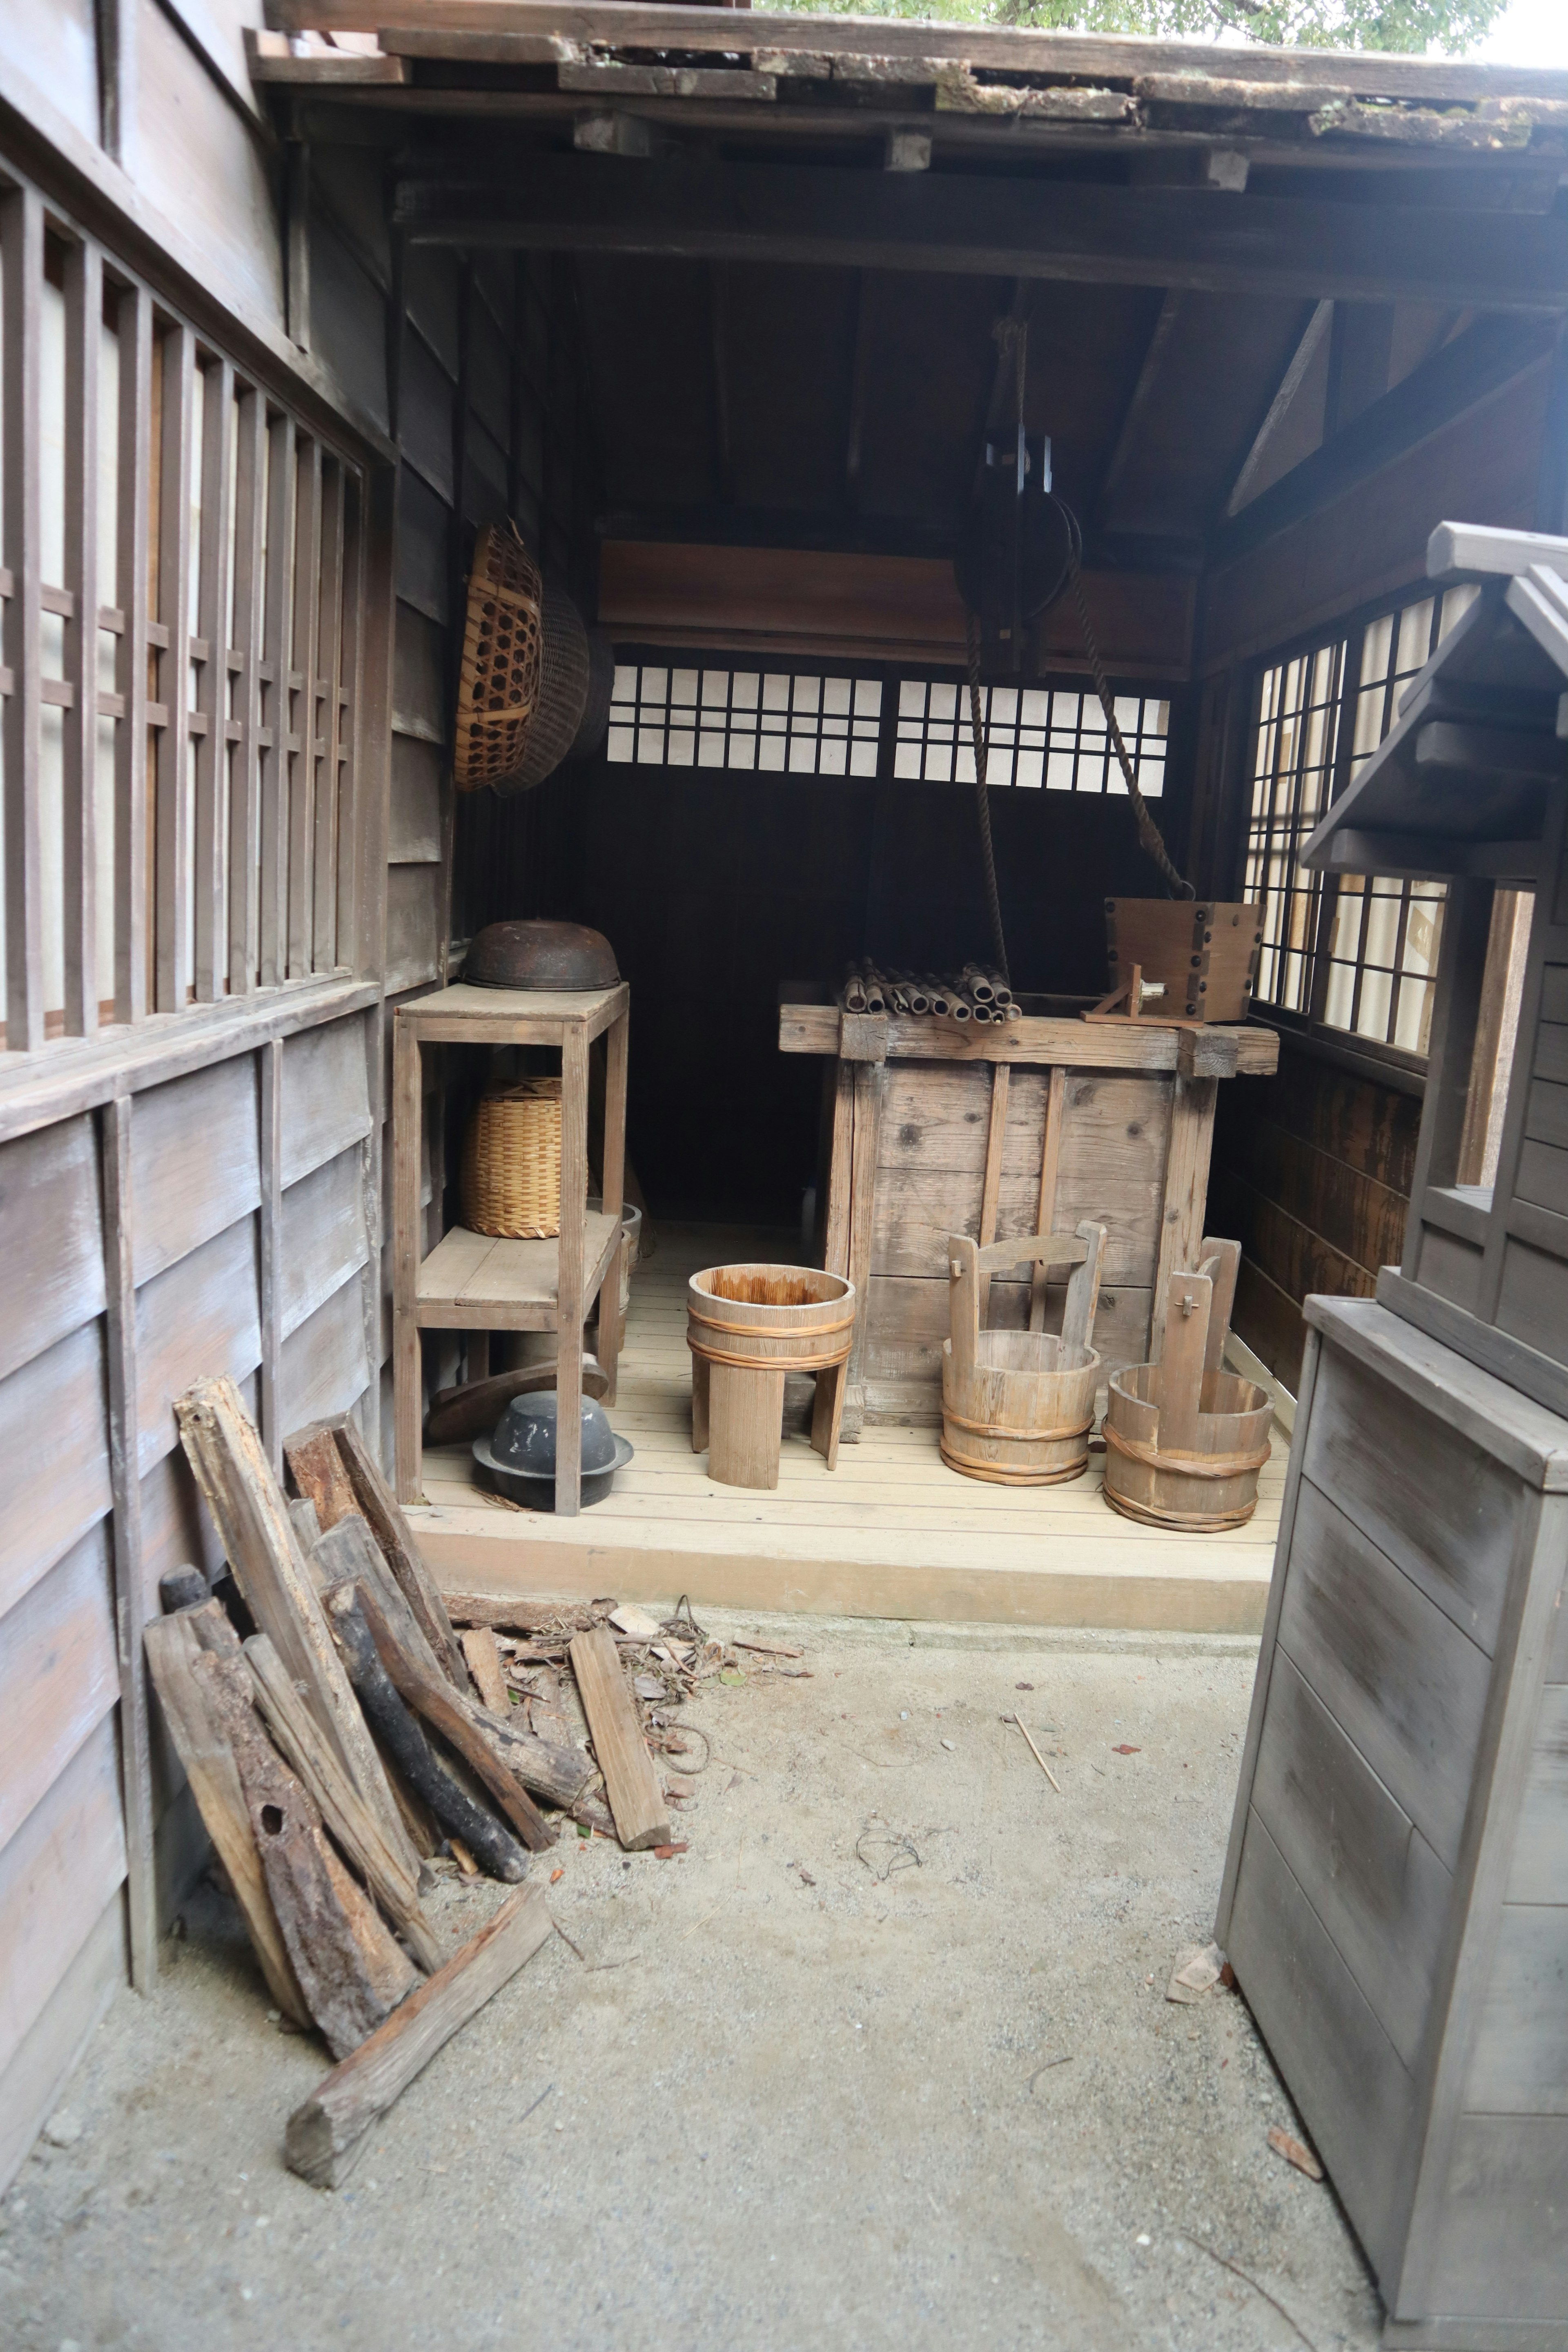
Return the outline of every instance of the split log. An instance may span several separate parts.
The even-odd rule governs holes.
[[[474,1627],[464,1630],[459,1638],[468,1670],[482,1704],[492,1712],[506,1718],[511,1711],[494,1631],[489,1627]]]
[[[201,1611],[189,1611],[147,1623],[143,1633],[144,1652],[174,1747],[185,1773],[203,1822],[232,1886],[272,2000],[283,2014],[303,2030],[312,2021],[274,1910],[233,1751],[205,1688],[194,1673],[195,1662],[204,1654],[200,1632],[193,1620]],[[202,1605],[217,1611],[216,1601]]]
[[[193,1663],[193,1674],[204,1686],[233,1755],[272,1906],[310,2013],[336,2057],[345,2056],[367,2039],[416,1979],[416,1970],[328,1848],[319,1812],[305,1790],[268,1742],[252,1705],[250,1675],[243,1660],[204,1654]]]
[[[572,1810],[593,1775],[593,1767],[579,1748],[547,1742],[517,1723],[509,1706],[499,1715],[447,1685],[408,1606],[380,1568],[371,1563],[375,1549],[353,1534],[358,1523],[349,1518],[324,1538],[318,1556],[353,1573],[363,1595],[367,1589],[382,1621],[366,1614],[384,1664],[402,1695],[434,1725],[489,1787],[475,1742],[495,1755],[520,1787],[564,1810]],[[397,1666],[384,1648],[384,1635],[419,1683],[419,1691],[400,1682]],[[356,1559],[365,1560],[364,1575],[352,1566]]]
[[[572,1639],[570,1656],[619,1840],[626,1849],[633,1851],[669,1843],[668,1808],[643,1736],[640,1716],[612,1634],[601,1624]]]
[[[418,1873],[407,1871],[401,1854],[391,1847],[286,1674],[268,1637],[258,1633],[243,1645],[256,1687],[256,1703],[275,1744],[310,1793],[338,1846],[427,1974],[441,1966],[441,1949],[419,1902]]]
[[[506,1899],[488,1924],[433,1977],[407,1998],[390,2019],[346,2061],[334,2068],[290,2116],[286,2131],[285,2159],[292,2172],[320,2187],[338,2188],[349,2175],[371,2128],[450,2038],[536,1953],[553,1930],[542,1887],[536,1884]]]
[[[202,1604],[209,1598],[210,1590],[205,1577],[195,1566],[184,1565],[164,1572],[159,1579],[160,1604],[164,1614],[172,1614],[179,1610]]]
[[[333,1432],[319,1425],[308,1433],[301,1433],[284,1441],[283,1455],[299,1497],[313,1507],[319,1524],[318,1532],[327,1532],[343,1515],[360,1508]]]
[[[381,1469],[365,1446],[357,1426],[346,1416],[298,1433],[289,1444],[307,1442],[317,1433],[330,1432],[340,1455],[360,1512],[366,1520],[395,1580],[441,1668],[460,1691],[469,1687],[462,1655],[443,1597],[422,1557],[408,1524]]]
[[[304,1498],[297,1498],[288,1503],[289,1517],[302,1553],[308,1564],[321,1530],[320,1517],[313,1503]]]
[[[401,1696],[443,1735],[485,1786],[531,1851],[544,1852],[554,1842],[525,1788],[518,1769],[519,1751],[544,1748],[529,1734],[513,1734],[475,1702],[464,1698],[401,1640],[378,1594],[367,1579],[353,1589],[382,1663]],[[568,1793],[547,1790],[556,1803],[569,1803],[580,1791],[588,1773],[585,1759],[578,1759],[584,1767]]]
[[[338,1587],[328,1602],[333,1626],[342,1646],[350,1675],[366,1715],[408,1787],[426,1803],[443,1830],[463,1841],[490,1875],[512,1884],[521,1880],[527,1870],[526,1853],[501,1823],[475,1801],[435,1756],[416,1717],[405,1706],[385,1671],[354,1596],[353,1585]]]
[[[182,1440],[257,1630],[268,1634],[290,1680],[302,1685],[307,1704],[381,1826],[383,1834],[416,1874],[417,1864],[374,1748],[327,1626],[312,1578],[300,1550],[276,1478],[231,1379],[199,1381],[175,1405]]]

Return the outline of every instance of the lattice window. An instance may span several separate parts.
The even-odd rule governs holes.
[[[1336,755],[1347,647],[1343,640],[1316,649],[1265,673],[1253,774],[1244,896],[1263,906],[1263,938],[1255,995],[1263,1002],[1302,1013],[1310,1009],[1321,878],[1300,866],[1300,850],[1329,805]]]
[[[1339,791],[1379,748],[1398,717],[1400,700],[1437,646],[1474,601],[1476,590],[1465,587],[1415,600],[1264,673],[1247,848],[1245,892],[1264,905],[1264,934],[1256,998],[1336,1029],[1420,1055],[1426,1052],[1444,898],[1442,884],[1343,875],[1329,884],[1300,865],[1300,851]]]
[[[1326,1025],[1423,1055],[1427,1049],[1446,887],[1437,882],[1344,875],[1338,880],[1321,1016]],[[1363,634],[1351,762],[1352,777],[1374,752],[1395,722],[1402,696],[1479,593],[1471,584],[1415,602],[1370,624]]]
[[[1047,688],[993,688],[980,689],[989,785],[1126,795],[1126,786],[1098,698],[1091,695]],[[975,772],[967,686],[905,680],[900,684],[894,760],[895,776],[929,782],[973,783]],[[1151,798],[1163,794],[1169,722],[1169,702],[1148,698],[1115,698],[1116,719],[1144,796]]]
[[[875,778],[883,687],[877,679],[623,665],[616,673],[606,751],[610,762],[715,768],[813,776]]]
[[[12,1051],[342,967],[351,925],[352,860],[338,854],[349,788],[359,579],[359,475],[92,240],[46,219],[40,194],[20,184],[0,194],[0,595],[4,607],[0,709],[5,816],[0,853],[4,1039]]]

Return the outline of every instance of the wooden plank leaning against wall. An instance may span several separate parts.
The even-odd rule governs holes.
[[[393,478],[295,397],[285,371],[255,377],[8,163],[0,167],[5,505],[0,509],[6,1050],[0,1056],[0,1437],[12,1467],[0,1509],[0,2183],[14,2172],[76,2051],[125,1972],[152,1983],[160,1913],[159,1871],[181,1867],[177,1777],[147,1701],[140,1640],[163,1570],[188,1559],[217,1566],[178,1446],[171,1401],[197,1374],[227,1370],[242,1383],[275,1451],[287,1427],[347,1406],[375,1421],[386,709]],[[46,427],[65,447],[51,473]]]

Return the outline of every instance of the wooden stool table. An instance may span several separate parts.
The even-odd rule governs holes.
[[[629,988],[624,982],[606,989],[565,992],[514,991],[454,984],[397,1009],[395,1019],[393,1131],[394,1171],[394,1383],[397,1497],[403,1503],[419,1499],[422,1468],[421,1328],[554,1332],[560,1337],[555,1510],[564,1517],[579,1513],[583,1330],[595,1297],[600,1300],[598,1353],[613,1391],[623,1320],[620,1280]],[[426,1045],[541,1045],[560,1050],[563,1081],[561,1230],[554,1239],[496,1239],[454,1226],[426,1255],[421,1247],[422,1050]],[[601,1034],[606,1037],[601,1206],[588,1209],[589,1047]]]

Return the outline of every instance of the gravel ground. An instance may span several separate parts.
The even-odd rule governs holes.
[[[714,1754],[676,1829],[690,1851],[666,1863],[568,1834],[552,1857],[554,1913],[583,1957],[555,1937],[405,2095],[342,2191],[312,2190],[281,2167],[284,2120],[323,2067],[321,2045],[274,2025],[231,1906],[206,1887],[191,1899],[154,1998],[122,1994],[96,2036],[50,2128],[0,2210],[0,2344],[26,2352],[93,2347],[482,2347],[537,2337],[557,2352],[735,2352],[735,2347],[1050,2347],[1053,2352],[1240,2352],[1374,2346],[1380,2309],[1336,2200],[1268,2148],[1269,2124],[1300,2129],[1239,1997],[1218,1990],[1188,2008],[1163,1998],[1173,1960],[1210,1934],[1256,1654],[1246,1643],[773,1621],[806,1645],[809,1679],[752,1669],[742,1685],[708,1684],[687,1716],[710,1734]],[[454,1944],[487,1916],[499,1891],[443,1879],[434,1908]],[[1018,1710],[1061,1786],[1056,1792],[1005,1717]]]

